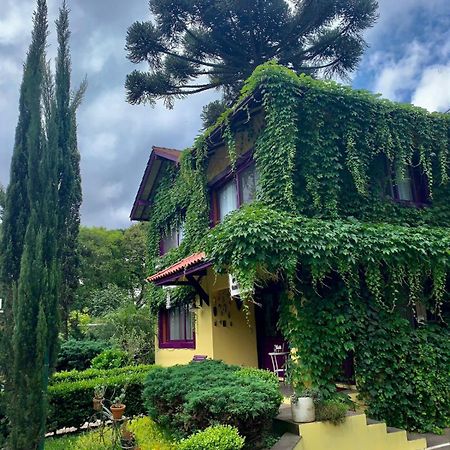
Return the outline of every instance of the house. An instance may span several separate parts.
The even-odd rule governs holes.
[[[297,75],[271,62],[257,68],[243,90],[241,99],[186,151],[153,146],[131,213],[131,220],[150,222],[150,301],[158,316],[158,333],[155,355],[157,365],[170,366],[203,357],[223,359],[226,363],[273,369],[270,353],[297,349],[302,365],[294,374],[298,380],[330,390],[337,379],[355,380],[369,407],[400,425],[423,430],[447,421],[437,409],[448,408],[449,383],[445,376],[447,359],[437,361],[446,351],[449,334],[444,322],[449,313],[450,223],[449,153],[450,117],[411,106],[393,103],[369,93]],[[405,398],[402,409],[429,411],[430,422],[392,408],[393,399]],[[416,406],[406,393],[411,387],[435,398],[430,402],[420,400]],[[418,373],[435,375],[436,386],[424,389],[415,377]],[[417,353],[420,347],[431,359]],[[397,364],[406,355],[407,362]]]

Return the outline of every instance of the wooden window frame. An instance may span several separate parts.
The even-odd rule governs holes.
[[[194,322],[192,325],[192,339],[173,340],[170,336],[170,317],[169,313],[170,309],[160,309],[158,316],[158,340],[159,348],[164,349],[196,349],[195,331]],[[184,335],[186,335],[186,317],[185,315],[184,326]],[[189,315],[191,314],[186,307],[186,314]]]
[[[236,201],[237,209],[239,209],[243,204],[241,196],[241,175],[247,168],[254,166],[256,171],[256,165],[253,156],[253,150],[250,150],[240,157],[236,164],[236,169],[234,173],[229,166],[218,175],[209,183],[211,208],[210,226],[213,227],[220,222],[220,217],[219,194],[220,189],[230,182],[234,182],[236,187]]]

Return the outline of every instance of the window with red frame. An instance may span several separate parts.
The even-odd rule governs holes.
[[[159,348],[195,348],[195,340],[192,314],[187,305],[182,305],[159,311]]]
[[[218,187],[212,189],[213,216],[213,223],[221,222],[227,214],[239,208],[242,204],[251,202],[255,199],[258,186],[258,174],[256,170],[254,162],[237,168],[236,175],[231,178],[224,177],[225,181],[218,182]]]

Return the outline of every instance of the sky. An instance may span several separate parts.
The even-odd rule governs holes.
[[[68,0],[72,32],[71,43],[73,72],[72,81],[75,88],[87,75],[88,89],[78,113],[78,137],[81,160],[83,199],[81,217],[82,225],[121,229],[130,225],[129,215],[152,145],[184,149],[192,144],[201,127],[200,113],[203,105],[218,97],[217,92],[205,92],[177,102],[172,110],[167,110],[161,102],[155,106],[134,106],[126,103],[124,84],[126,75],[137,67],[127,60],[124,48],[127,28],[136,20],[150,19],[147,0]],[[393,100],[413,103],[432,111],[447,111],[450,107],[450,0],[379,0],[379,19],[376,25],[364,34],[369,46],[358,69],[352,74],[350,82],[355,88],[371,90]],[[18,101],[23,63],[30,40],[32,14],[35,4],[34,0],[0,0],[0,184],[7,185],[16,124],[18,116]],[[56,48],[54,25],[60,1],[48,0],[50,29],[48,57],[54,60]]]

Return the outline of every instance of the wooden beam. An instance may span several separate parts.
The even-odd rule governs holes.
[[[208,294],[205,292],[198,280],[199,279],[195,279],[193,275],[187,275],[186,277],[188,281],[194,288],[200,297],[201,301],[204,301],[208,306],[210,305],[209,298]]]

